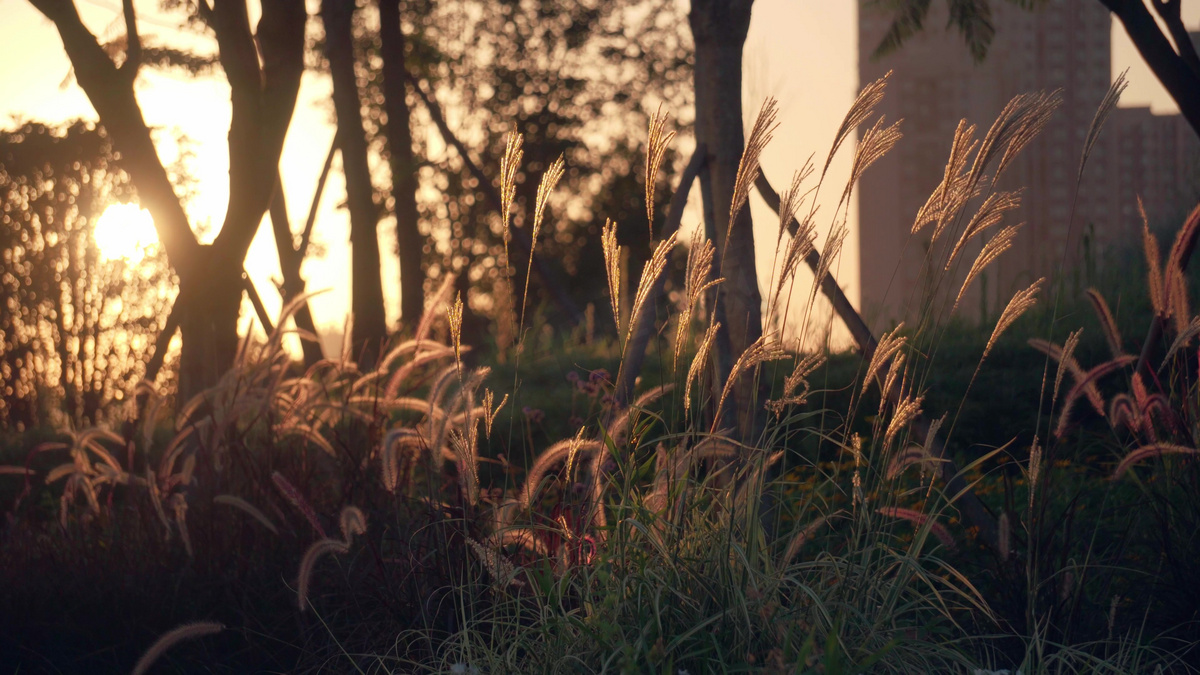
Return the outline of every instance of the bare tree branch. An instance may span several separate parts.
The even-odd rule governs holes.
[[[960,473],[941,440],[935,436],[929,440],[930,423],[924,415],[918,415],[909,425],[910,433],[917,442],[924,445],[928,439],[931,454],[938,459],[941,476],[946,485],[947,494],[953,499],[957,495],[957,501],[968,521],[979,530],[978,538],[994,550],[999,550],[998,527],[995,519]],[[870,362],[879,343],[861,316],[847,298],[831,272],[827,272],[821,283],[821,290],[833,306],[834,310],[849,330],[863,359]],[[756,187],[766,203],[776,212],[780,206],[780,198],[764,175],[760,173],[756,181]],[[805,258],[806,263],[815,273],[820,265],[820,254],[814,249]],[[892,404],[899,403],[900,395],[899,386],[895,386],[882,393]],[[796,236],[798,224],[794,218],[789,221],[789,233]]]

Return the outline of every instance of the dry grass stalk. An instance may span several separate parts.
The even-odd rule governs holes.
[[[748,347],[733,364],[729,377],[725,383],[715,411],[713,425],[711,432],[715,432],[721,418],[721,411],[724,404],[736,383],[743,374],[762,363],[786,358],[787,354],[778,341],[774,334],[764,334]]]
[[[351,505],[347,505],[342,510],[339,516],[339,527],[342,534],[344,542],[349,546],[354,536],[363,535],[366,531],[366,517],[362,510],[355,506]]]
[[[914,465],[921,465],[923,475],[927,466],[940,461],[929,454],[923,446],[910,445],[902,452],[895,455],[889,463],[885,472],[885,477],[889,480],[894,480],[908,467]]]
[[[1040,134],[1048,124],[1054,112],[1063,102],[1061,90],[1057,90],[1049,94],[1041,93],[1035,95],[1027,109],[1020,115],[1014,132],[997,166],[995,173],[992,178],[993,185],[1020,152]]]
[[[508,399],[508,394],[504,395],[499,404],[493,407],[494,395],[490,389],[485,389],[483,400],[484,407],[486,411],[484,416],[486,433],[486,437],[489,438],[491,433],[495,418],[498,413],[504,406]]]
[[[461,336],[464,307],[461,298],[461,293],[457,293],[455,297],[455,302],[447,307],[447,315],[451,336],[456,364],[461,372]]]
[[[607,219],[602,229],[601,240],[605,261],[605,267],[614,319],[619,333],[621,329],[620,324],[621,320],[620,315],[621,248],[617,242],[617,223]]]
[[[654,223],[654,206],[656,187],[656,179],[669,144],[675,136],[676,132],[672,131],[664,133],[668,118],[666,114],[661,112],[661,104],[650,120],[648,134],[648,146],[646,156],[646,173],[645,192],[648,222],[650,230],[650,242],[654,239],[653,229]]]
[[[916,234],[928,224],[934,222],[940,223],[934,234],[934,241],[948,219],[947,213],[952,205],[963,201],[956,198],[957,193],[967,192],[967,177],[964,173],[970,153],[978,146],[978,141],[973,138],[976,130],[975,125],[968,125],[967,120],[961,119],[957,126],[942,180],[918,212],[912,228],[912,233]]]
[[[1129,453],[1118,465],[1111,476],[1112,481],[1118,479],[1133,466],[1147,458],[1173,454],[1200,455],[1200,449],[1167,443],[1152,443],[1152,444],[1140,447]]]
[[[676,243],[678,231],[672,233],[668,238],[658,243],[650,259],[644,265],[631,310],[631,318],[626,340],[632,340],[635,325],[645,303],[650,296],[655,283],[667,265],[670,253]]]
[[[1068,362],[1074,362],[1073,353],[1078,345],[1083,329],[1079,329],[1070,334],[1064,342],[1062,349],[1062,358],[1059,359],[1059,366],[1056,373],[1055,383],[1053,392],[1052,401],[1058,400],[1058,395],[1064,375],[1069,370]]]
[[[274,534],[278,535],[278,530],[265,514],[260,510],[241,498],[233,495],[224,494],[213,497],[213,502],[230,506],[237,508],[248,514],[257,520]]]
[[[330,553],[344,554],[349,552],[349,546],[347,542],[333,539],[323,538],[310,546],[302,558],[297,579],[297,585],[298,607],[301,612],[306,611],[309,605],[310,585],[313,571],[318,560],[323,556]]]
[[[812,171],[811,158],[802,170],[794,174],[790,186],[782,195],[778,211],[780,226],[775,250],[779,250],[783,234],[792,230],[793,222],[797,224],[785,252],[782,263],[779,268],[781,271],[775,285],[768,308],[768,315],[778,306],[778,300],[785,283],[795,275],[798,265],[815,247],[815,223],[810,215],[806,217],[803,223],[798,223],[796,213],[803,200],[801,190],[803,181]]]
[[[912,420],[921,414],[921,407],[924,396],[918,396],[914,398],[908,397],[901,400],[896,406],[885,433],[884,446],[889,447],[900,432],[908,427]]]
[[[862,89],[851,106],[835,134],[834,140],[821,175],[822,182],[830,165],[840,146],[850,134],[867,120],[884,96],[887,82],[893,71],[889,71],[885,75]]]
[[[531,275],[534,251],[542,226],[550,195],[565,172],[565,160],[561,154],[547,169],[542,178],[537,191],[533,224],[530,244],[531,248],[528,262],[523,295],[520,325],[524,324],[523,319],[528,296],[529,284],[529,279]]]
[[[1100,378],[1115,372],[1136,361],[1137,357],[1130,355],[1124,355],[1094,367],[1085,373],[1068,392],[1064,398],[1063,407],[1056,430],[1056,435],[1063,436],[1070,427],[1070,418],[1075,403],[1084,392],[1095,388],[1095,382]],[[1099,405],[1093,400],[1093,406],[1102,418],[1106,415],[1101,398]]]
[[[810,292],[810,305],[815,299],[816,295],[834,263],[838,258],[848,232],[848,228],[844,222],[832,231],[827,238],[825,245],[825,249],[820,256],[817,268],[814,275],[814,280]]]
[[[686,416],[690,410],[690,395],[694,381],[698,381],[707,363],[718,331],[721,325],[719,322],[715,322],[708,329],[699,344],[689,368],[685,386],[684,406]]]
[[[819,516],[794,535],[790,541],[780,561],[780,567],[785,568],[789,565],[805,544],[832,516]],[[832,515],[838,515],[840,511]]]
[[[968,288],[979,275],[996,259],[1011,248],[1013,241],[1023,224],[1008,225],[986,242],[971,267],[961,287],[951,311],[956,311]]]
[[[1148,221],[1143,204],[1139,195],[1138,200],[1138,207],[1143,223],[1142,233],[1143,241],[1143,247],[1148,267],[1148,276],[1149,293],[1154,311],[1160,316],[1166,316],[1167,309],[1164,297],[1163,276],[1160,264],[1161,257],[1157,241],[1153,234],[1149,231]]]
[[[446,274],[439,288],[431,297],[425,311],[420,319],[412,341],[416,344],[415,349],[419,354],[423,342],[427,337],[438,314],[438,309],[443,303],[447,304],[457,276],[453,274]]]
[[[509,260],[508,247],[511,236],[510,228],[511,224],[510,217],[516,190],[516,175],[519,169],[523,153],[522,147],[523,135],[513,130],[508,136],[505,153],[501,161],[501,183],[500,188],[503,229],[503,239],[505,251],[505,265],[507,269]]]
[[[1035,435],[1031,444],[1027,478],[1029,486],[1028,495],[1028,509],[1032,514],[1035,500],[1037,484],[1039,480],[1041,469],[1042,449],[1038,442],[1038,437]]]
[[[955,549],[955,543],[948,530],[925,514],[911,509],[899,507],[879,507],[877,512],[885,516],[908,520],[918,527],[928,524],[931,532],[949,549]]]
[[[785,377],[783,395],[779,400],[769,401],[766,405],[767,409],[775,414],[778,419],[786,407],[803,405],[807,400],[807,395],[811,389],[807,380],[808,376],[825,363],[826,357],[819,353],[811,353],[798,360],[792,373]],[[797,390],[803,385],[803,390],[797,394]]]
[[[1062,348],[1044,340],[1034,338],[1028,340],[1028,344],[1035,349],[1049,356],[1061,365],[1065,365],[1076,383],[1087,380],[1087,374],[1072,355],[1064,353]],[[1103,417],[1103,397],[1093,381],[1088,380],[1088,386],[1084,387],[1082,391],[1086,396],[1094,409]]]
[[[724,278],[709,280],[715,251],[711,240],[703,239],[701,228],[696,228],[693,233],[691,244],[688,251],[686,266],[684,296],[684,306],[679,315],[676,330],[673,364],[673,370],[678,368],[678,359],[683,347],[685,338],[690,327],[693,310],[706,290],[723,282]]]
[[[949,271],[960,252],[970,241],[998,223],[1003,219],[1005,213],[1018,208],[1021,202],[1020,192],[999,191],[992,194],[987,198],[969,222],[950,254],[945,265],[945,271]]]
[[[992,179],[993,186],[1005,167],[1026,144],[1043,129],[1053,111],[1063,102],[1059,90],[1049,94],[1045,92],[1020,94],[1009,101],[993,123],[981,143],[969,176],[969,184],[973,186],[979,184],[988,165],[1003,151],[1000,162]]]
[[[477,504],[479,493],[479,484],[477,464],[474,445],[473,433],[464,433],[456,429],[449,432],[449,441],[457,461],[460,486],[462,488],[464,497],[469,504]]]
[[[1101,130],[1112,111],[1117,105],[1122,94],[1129,84],[1126,78],[1128,68],[1114,79],[1099,106],[1090,124],[1085,137],[1083,150],[1077,175],[1077,181],[1081,181],[1085,165],[1099,136]]]
[[[865,132],[857,146],[851,168],[851,172],[842,196],[842,202],[848,201],[853,187],[870,166],[889,152],[899,141],[902,137],[900,130],[900,121],[884,127],[885,118],[881,116],[872,127]]]
[[[1099,321],[1104,335],[1113,357],[1119,357],[1124,353],[1123,346],[1123,341],[1113,315],[1102,295],[1094,287],[1086,290],[1086,296],[1092,306]]]
[[[502,589],[507,586],[524,586],[523,582],[515,578],[518,571],[515,565],[504,556],[496,548],[489,548],[467,536],[466,541],[472,551],[492,578],[496,589]]]
[[[311,506],[295,487],[279,472],[275,470],[271,477],[276,487],[289,503],[301,513],[321,538],[327,538],[325,531]]]
[[[1160,371],[1179,350],[1185,347],[1198,334],[1200,334],[1200,316],[1192,318],[1185,328],[1179,332],[1167,352],[1160,367]]]
[[[868,388],[882,369],[907,342],[907,338],[900,334],[904,326],[904,322],[900,322],[893,330],[882,335],[871,357],[861,390],[861,394],[865,394]],[[886,398],[887,389],[884,389],[883,393]]]
[[[602,450],[603,444],[597,440],[569,439],[555,443],[541,453],[529,469],[525,482],[519,497],[519,505],[522,510],[529,510],[534,497],[539,492],[543,479],[552,467],[561,462],[566,462],[569,458],[581,453],[594,453]]]
[[[893,391],[902,392],[906,373],[906,355],[902,352],[898,352],[892,359],[882,385],[878,414],[882,415],[885,408]]]
[[[1036,304],[1036,296],[1045,280],[1044,277],[1037,280],[1027,288],[1018,292],[1012,297],[1002,313],[998,321],[981,357],[981,361],[986,358],[1003,332],[1015,322],[1023,313]]]
[[[184,545],[186,553],[189,557],[193,557],[194,553],[190,539],[186,521],[187,505],[186,497],[182,493],[176,492],[171,496],[170,505],[174,513],[176,524],[179,530],[181,539]],[[94,493],[90,491],[90,484],[88,493],[89,499],[94,499]]]
[[[195,622],[182,625],[160,636],[138,661],[132,671],[132,675],[145,675],[153,664],[168,650],[180,642],[218,633],[224,631],[226,626],[215,622]]]
[[[730,208],[728,226],[730,230],[726,235],[726,250],[732,229],[739,213],[747,202],[750,190],[759,174],[761,153],[773,137],[773,133],[778,127],[776,120],[778,109],[776,100],[768,97],[763,103],[747,140],[745,149],[740,160],[734,186],[733,198]]]

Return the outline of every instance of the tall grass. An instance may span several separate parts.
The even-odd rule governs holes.
[[[516,387],[523,369],[545,369],[545,350],[527,341],[525,296],[518,312],[514,389],[501,394],[461,340],[463,305],[443,284],[411,339],[395,344],[375,369],[363,373],[348,352],[299,373],[284,349],[282,327],[260,344],[246,338],[234,367],[216,386],[180,406],[164,443],[157,395],[123,436],[97,427],[33,449],[23,464],[0,467],[0,481],[24,481],[4,534],[4,581],[41,589],[35,577],[89,565],[98,577],[119,572],[136,550],[153,575],[195,574],[215,585],[267,581],[274,602],[265,617],[212,602],[158,630],[162,639],[117,648],[116,656],[145,654],[135,669],[171,659],[175,643],[229,626],[214,641],[240,630],[247,650],[287,655],[290,670],[355,669],[361,672],[962,672],[1001,668],[1024,673],[1190,671],[1196,658],[1195,614],[1163,600],[1162,579],[1188,583],[1200,548],[1194,364],[1185,358],[1200,328],[1188,310],[1183,245],[1177,242],[1164,265],[1149,229],[1145,238],[1152,302],[1172,341],[1161,366],[1139,375],[1100,292],[1088,294],[1112,358],[1085,369],[1082,333],[1042,333],[1026,345],[1042,281],[1016,293],[996,322],[954,345],[962,291],[1010,247],[1017,226],[1000,227],[1020,195],[994,190],[997,178],[1044,126],[1059,100],[1051,94],[1014,98],[980,141],[965,121],[954,136],[944,178],[914,221],[914,242],[932,224],[921,313],[914,324],[881,336],[861,361],[828,352],[807,332],[786,343],[771,330],[741,354],[722,354],[721,327],[704,298],[718,284],[712,243],[695,237],[688,248],[683,305],[652,344],[648,383],[629,403],[602,368],[570,380],[570,394]],[[802,168],[781,200],[776,272],[767,294],[770,326],[789,315],[815,316],[817,290],[837,266],[854,180],[900,140],[900,127],[873,116],[887,78],[865,88],[841,127],[825,168],[851,131],[867,125],[822,250],[815,247],[815,203],[826,177]],[[952,458],[941,445],[968,449],[979,426],[962,422],[987,377],[1018,350],[1047,359],[1023,371],[1036,401],[1024,436]],[[637,328],[661,306],[659,279],[677,249],[677,232],[660,237],[637,283],[627,326],[622,321],[617,224],[607,224],[602,237],[618,343],[607,348],[620,382]],[[757,157],[774,129],[774,106],[768,102],[754,128],[731,210],[741,209],[759,172]],[[760,436],[742,439],[721,427],[729,405],[770,411]],[[649,205],[669,133],[664,115],[650,120],[646,191]],[[512,134],[500,179],[507,230],[524,139]],[[938,392],[937,365],[968,354],[970,378],[957,393]],[[552,420],[563,437],[546,438],[538,396],[564,415],[562,400],[586,401],[570,420]],[[532,222],[536,241],[562,161],[543,177]],[[967,496],[982,500],[997,536],[986,538],[961,506]],[[800,261],[813,261],[814,286],[791,306]],[[759,379],[764,398],[745,402],[732,395],[738,377]],[[1123,544],[1107,538],[1153,522],[1166,540],[1129,536]],[[964,250],[997,228],[965,273]],[[730,378],[716,381],[714,358],[731,358]],[[931,404],[958,395],[957,412]],[[55,546],[73,552],[75,562],[56,557]]]

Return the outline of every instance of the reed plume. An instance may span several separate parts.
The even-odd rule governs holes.
[[[905,397],[897,404],[885,432],[884,446],[889,447],[897,435],[911,423],[920,414],[924,396]]]
[[[180,642],[218,633],[225,630],[225,625],[214,622],[194,622],[182,625],[160,636],[138,661],[132,671],[132,675],[145,675],[153,664],[167,651]]]
[[[907,520],[919,527],[928,524],[931,533],[940,540],[942,544],[951,550],[955,549],[955,543],[947,528],[930,518],[927,514],[911,509],[899,507],[879,507],[877,512],[885,516]]]
[[[648,145],[646,155],[646,168],[645,193],[649,232],[649,240],[653,242],[654,208],[656,185],[656,181],[665,153],[676,133],[675,131],[665,132],[665,128],[668,120],[667,115],[661,112],[661,103],[659,108],[652,116],[649,123],[648,138]]]
[[[823,181],[831,163],[840,146],[848,136],[868,119],[879,102],[883,100],[887,83],[893,71],[888,71],[885,75],[862,89],[851,106],[835,134],[834,140],[821,174],[821,181]]]
[[[907,337],[900,335],[905,323],[901,322],[891,331],[883,334],[879,340],[871,356],[860,393],[865,394],[868,388],[884,366],[888,364],[896,353],[903,348],[907,341]],[[882,394],[886,399],[887,389],[883,389]]]
[[[684,294],[684,305],[679,315],[676,330],[673,360],[673,370],[677,369],[678,361],[691,321],[693,311],[703,294],[709,289],[723,282],[724,278],[710,279],[715,250],[711,241],[703,238],[701,228],[695,228],[687,255]]]
[[[523,295],[521,318],[518,324],[524,326],[524,315],[528,296],[529,284],[535,248],[542,226],[550,195],[565,172],[565,163],[564,158],[561,154],[547,169],[538,187],[535,204],[534,220],[532,229],[530,246],[531,248],[528,262]]]
[[[676,242],[678,231],[675,231],[666,239],[658,243],[650,258],[644,265],[631,310],[631,318],[626,339],[627,343],[631,339],[643,306],[650,296],[656,282],[668,263],[669,255]]]
[[[1100,132],[1111,113],[1116,107],[1122,94],[1129,84],[1126,78],[1128,67],[1114,79],[1101,102],[1086,132],[1083,149],[1077,174],[1077,181],[1081,181],[1085,165],[1099,136]]]
[[[601,240],[604,257],[611,304],[615,323],[619,334],[621,330],[620,321],[620,289],[621,273],[620,268],[621,248],[617,242],[617,223],[607,219],[602,229]]]
[[[349,546],[347,542],[333,539],[324,538],[311,545],[302,558],[297,579],[297,587],[298,607],[301,612],[306,611],[310,603],[309,600],[311,579],[313,571],[318,560],[325,555],[331,553],[344,554],[349,552]]]
[[[1018,208],[1021,202],[1019,191],[1001,191],[990,194],[969,222],[948,257],[945,266],[945,272],[950,270],[960,251],[973,239],[1000,222],[1003,218],[1005,213]]]
[[[706,365],[718,331],[721,325],[719,322],[714,322],[708,329],[699,344],[688,371],[685,387],[684,404],[686,415],[690,409],[690,397],[693,381],[698,381]]]
[[[726,400],[733,389],[735,384],[744,373],[764,362],[786,358],[787,355],[773,334],[764,334],[748,347],[733,364],[728,378],[725,383],[715,411],[712,432],[714,432],[721,419],[721,410]]]
[[[523,154],[522,146],[523,142],[523,136],[514,130],[510,132],[507,138],[505,153],[501,161],[501,183],[500,187],[501,203],[501,212],[503,227],[503,236],[506,270],[509,266],[509,254],[508,247],[510,240],[511,212],[516,190],[516,177]]]
[[[943,179],[918,212],[912,228],[912,234],[917,234],[929,223],[937,223],[931,241],[936,241],[946,225],[974,194],[965,171],[970,154],[978,147],[979,141],[974,139],[976,129],[975,125],[969,125],[963,118],[958,124],[952,142],[949,158],[945,166]]]
[[[957,309],[963,297],[973,281],[995,260],[1010,249],[1016,236],[1023,224],[1008,225],[986,242],[972,265],[956,297],[952,312]]]
[[[1045,278],[1040,278],[1027,288],[1018,292],[1012,297],[1000,316],[981,357],[981,361],[985,359],[1003,332],[1032,306],[1036,304],[1036,297]]]
[[[747,140],[745,149],[739,163],[729,215],[729,227],[731,232],[738,215],[747,202],[750,190],[760,171],[760,160],[763,149],[772,140],[774,131],[779,127],[776,121],[778,110],[776,99],[767,98],[763,103]],[[729,232],[726,233],[726,243],[722,255],[723,259],[728,246]]]

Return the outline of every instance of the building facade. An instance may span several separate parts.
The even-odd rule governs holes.
[[[1080,160],[1087,131],[1111,83],[1111,17],[1096,0],[1052,0],[1036,12],[1023,11],[1005,2],[991,2],[996,36],[984,62],[975,65],[957,29],[947,29],[946,3],[934,3],[925,30],[909,40],[898,52],[874,61],[870,57],[889,25],[888,15],[859,6],[859,76],[864,85],[892,71],[886,96],[878,110],[889,119],[903,119],[900,145],[866,172],[859,185],[860,261],[863,314],[877,331],[901,320],[913,320],[931,303],[951,302],[982,243],[1006,224],[1024,223],[1012,249],[990,265],[965,296],[958,312],[973,319],[994,320],[1013,293],[1037,278],[1076,273],[1086,255],[1096,255],[1101,247],[1121,243],[1140,228],[1136,197],[1141,194],[1151,218],[1173,216],[1193,191],[1194,161],[1200,146],[1180,116],[1154,115],[1147,109],[1119,109],[1111,116],[1080,175]],[[1022,205],[971,245],[955,273],[932,283],[928,230],[912,236],[913,219],[942,179],[955,129],[962,118],[977,126],[976,138],[981,138],[1007,102],[1020,93],[1060,90],[1063,102],[1045,129],[1002,176],[999,188],[1021,191]]]

